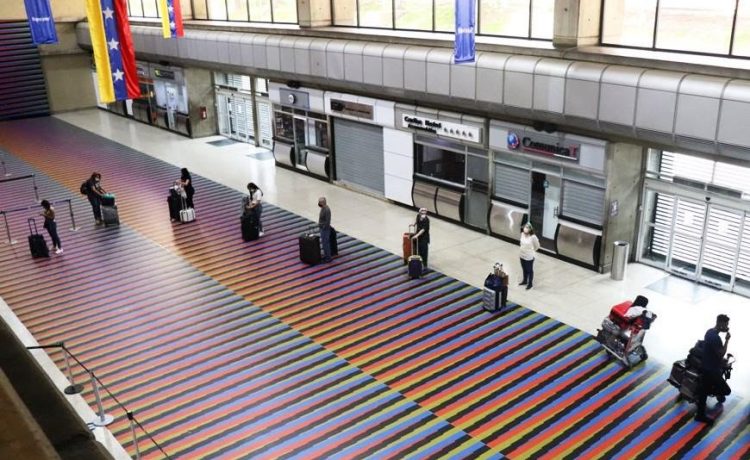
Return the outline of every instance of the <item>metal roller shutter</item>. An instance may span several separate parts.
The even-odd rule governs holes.
[[[8,22],[0,21],[0,120],[49,115],[49,108],[44,77],[37,47],[33,45],[29,28],[25,21],[17,22]]]
[[[498,197],[507,199],[516,203],[528,206],[530,185],[530,170],[518,168],[502,164],[496,163],[495,166],[494,189],[494,195]]]
[[[335,148],[336,179],[341,181],[365,188],[383,195],[384,191],[384,179],[383,140],[382,127],[374,126],[343,119],[335,118],[333,124]]]
[[[563,181],[563,189],[562,215],[566,217],[572,218],[597,225],[601,225],[604,215],[605,189],[570,181]]]

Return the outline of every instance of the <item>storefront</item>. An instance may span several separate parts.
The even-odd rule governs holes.
[[[334,180],[338,183],[381,197],[385,197],[385,166],[384,137],[392,135],[394,123],[394,109],[395,103],[391,102],[339,93],[326,92],[324,96],[326,112],[330,117],[334,142],[333,162],[335,166]]]
[[[272,115],[271,103],[268,97],[267,80],[244,75],[214,72],[214,80],[219,134],[232,139],[271,149],[273,145],[272,134]]]
[[[607,176],[607,145],[605,141],[556,132],[538,131],[531,127],[495,121],[490,122],[490,147],[492,151],[492,193],[489,216],[489,230],[494,235],[517,241],[524,223],[531,222],[544,250],[596,269],[601,267],[602,243],[607,217]],[[612,198],[616,209],[619,205],[616,198]]]
[[[485,119],[448,112],[426,109],[396,103],[395,112],[395,122],[398,129],[412,133],[413,155],[413,175],[412,204],[419,208],[423,207],[433,214],[483,230],[487,228],[487,213],[489,201],[489,162],[485,136]]]
[[[274,156],[278,165],[306,173],[329,181],[332,177],[331,164],[329,122],[324,105],[323,91],[305,88],[291,88],[278,83],[269,82],[269,96],[273,104]]]

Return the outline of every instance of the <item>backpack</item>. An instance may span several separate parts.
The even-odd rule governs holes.
[[[82,183],[80,189],[80,193],[83,195],[89,195],[91,191],[90,188],[90,186],[88,180]]]

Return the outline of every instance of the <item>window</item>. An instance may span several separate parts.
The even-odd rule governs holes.
[[[294,139],[293,118],[291,114],[278,111],[274,111],[274,131],[276,136],[290,141]]]
[[[296,0],[194,0],[190,1],[182,0],[183,11],[187,5],[192,6],[192,15],[194,19],[220,21],[264,22],[287,23],[298,23]],[[156,8],[156,0],[128,0],[130,8],[130,16],[159,17]],[[142,11],[140,7],[141,1],[143,5]]]
[[[700,0],[604,0],[601,44],[609,45],[679,51],[705,54],[749,56],[750,50],[750,0],[717,0],[709,2]]]
[[[465,153],[455,152],[438,148],[438,147],[420,144],[415,144],[416,148],[416,173],[446,181],[455,183],[461,186],[465,186],[465,165],[466,157]]]
[[[433,30],[432,17],[432,0],[394,0],[395,18],[395,29]]]

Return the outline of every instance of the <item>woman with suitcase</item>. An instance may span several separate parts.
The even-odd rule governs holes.
[[[43,211],[40,215],[44,217],[44,222],[43,226],[48,232],[52,241],[56,254],[62,254],[63,250],[59,236],[57,232],[57,227],[55,219],[55,211],[48,200],[42,200],[41,205],[43,207]]]

